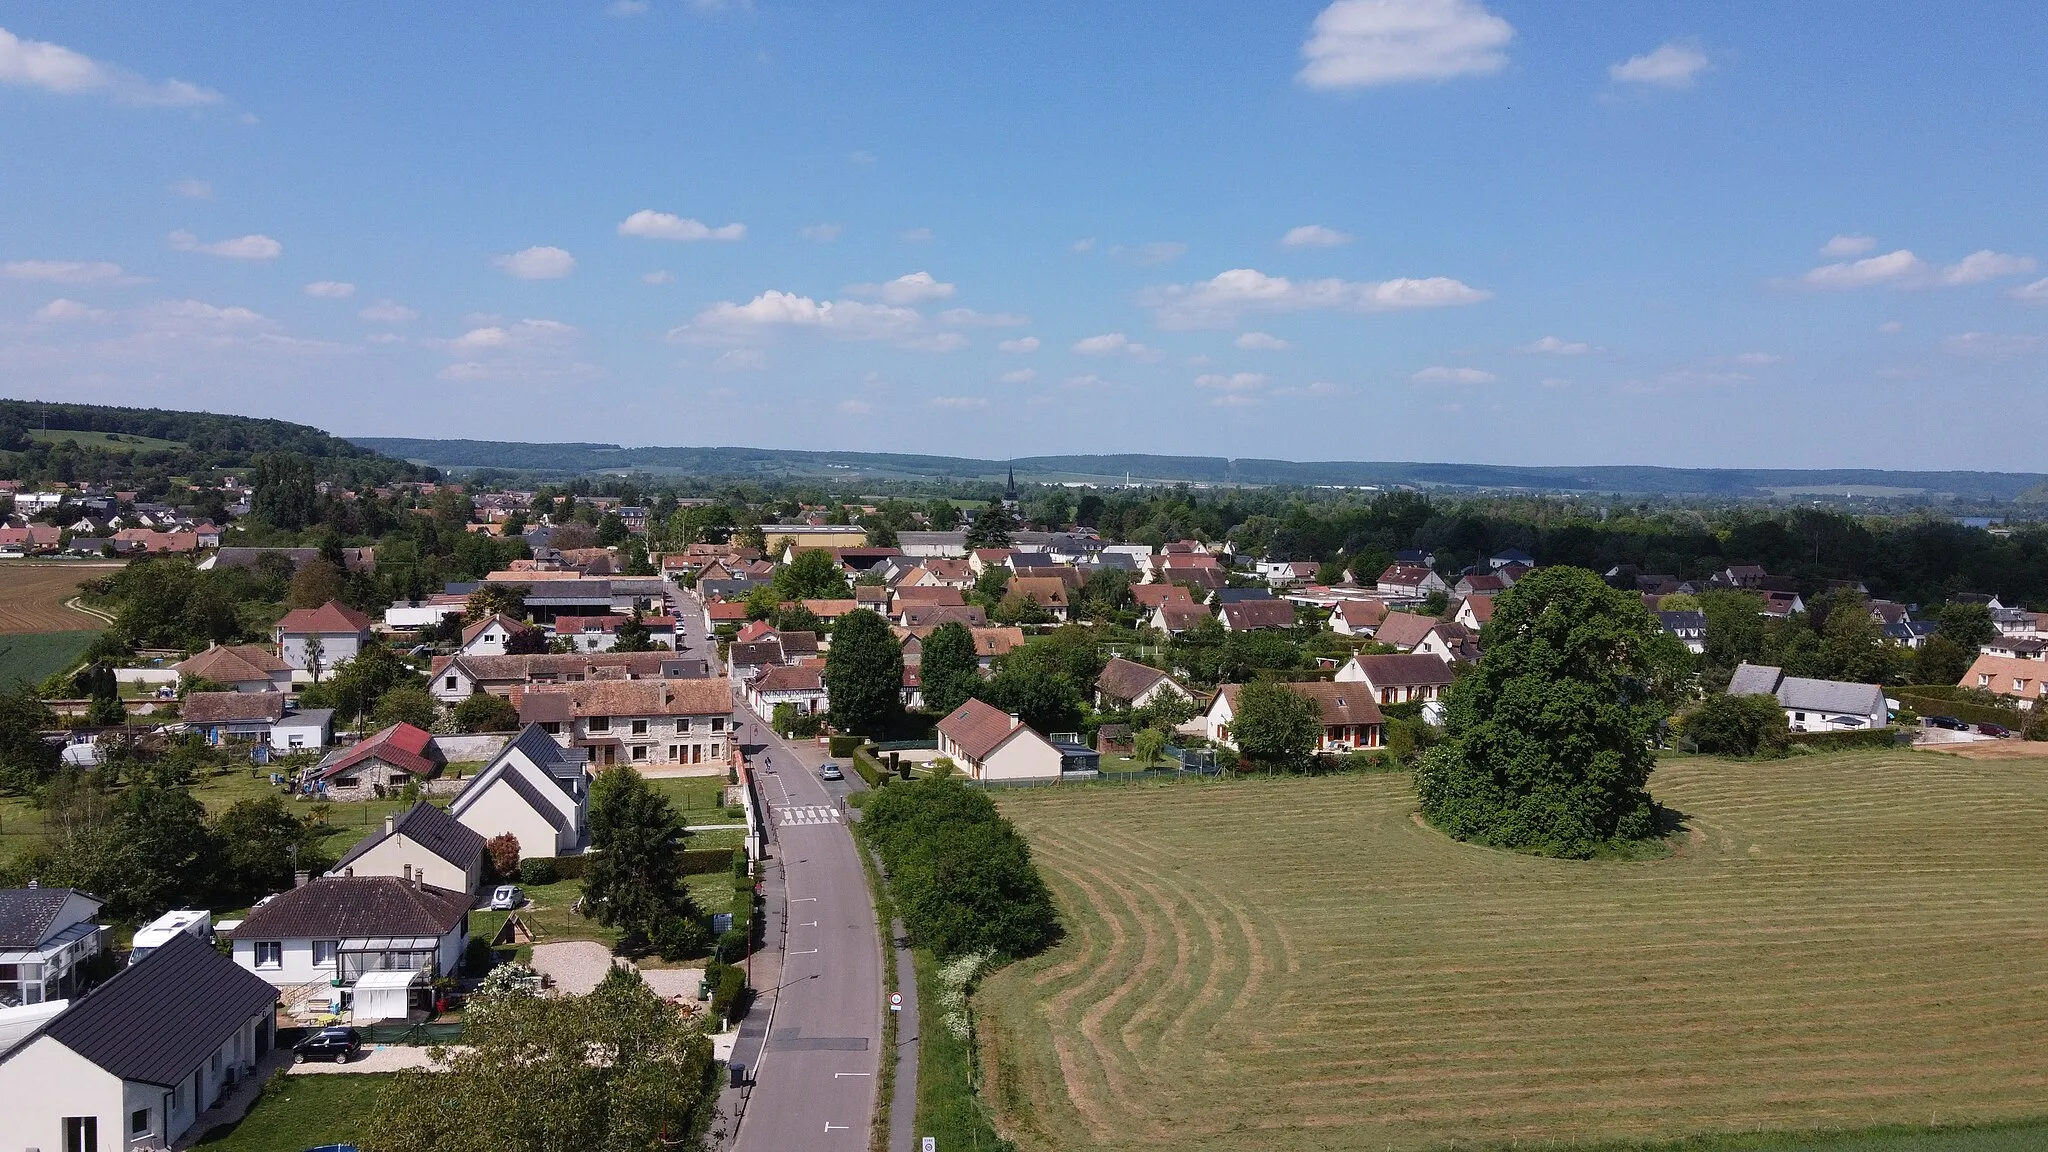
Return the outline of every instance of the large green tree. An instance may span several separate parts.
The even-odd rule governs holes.
[[[1229,733],[1240,752],[1254,765],[1267,770],[1303,768],[1307,765],[1319,743],[1323,728],[1320,706],[1314,699],[1294,691],[1279,681],[1256,681],[1240,688]]]
[[[1424,814],[1438,827],[1460,839],[1569,857],[1590,856],[1611,843],[1649,837],[1655,825],[1647,781],[1655,763],[1652,737],[1667,711],[1664,693],[1685,663],[1683,650],[1644,609],[1638,595],[1609,589],[1591,570],[1560,566],[1532,571],[1496,599],[1494,618],[1483,632],[1484,657],[1449,691],[1445,740],[1424,757],[1416,777]]]
[[[1750,591],[1718,590],[1700,594],[1697,599],[1706,624],[1704,648],[1700,661],[1704,678],[1723,688],[1737,664],[1762,660],[1766,649],[1766,630],[1762,597]]]
[[[1008,547],[1016,524],[1014,514],[998,499],[992,498],[983,509],[976,513],[966,531],[965,545],[971,549]]]
[[[220,850],[220,870],[217,880],[218,891],[238,905],[290,887],[295,869],[318,875],[334,862],[319,846],[319,838],[312,821],[296,816],[281,797],[274,795],[237,801],[211,819],[211,828]]]
[[[821,548],[798,551],[792,561],[776,569],[773,581],[776,594],[784,601],[799,601],[805,599],[843,599],[850,596],[849,584],[838,561],[830,551]]]
[[[694,1147],[709,1124],[717,1101],[711,1045],[701,1026],[654,993],[636,972],[614,967],[589,995],[543,997],[520,990],[487,992],[468,1001],[462,1047],[434,1050],[433,1066],[394,1074],[367,1116],[364,1147],[379,1152],[633,1152]]]
[[[935,628],[922,642],[920,665],[921,688],[926,710],[942,715],[949,714],[972,696],[981,679],[972,633],[966,625],[956,621],[950,621]]]
[[[58,766],[61,755],[59,747],[42,739],[40,732],[56,727],[55,716],[25,683],[0,696],[0,790],[17,794],[32,795],[38,792]]]
[[[902,651],[884,618],[867,609],[858,609],[841,616],[834,626],[832,643],[826,657],[825,677],[832,723],[843,731],[870,736],[885,732],[901,713]]]
[[[681,854],[686,833],[668,800],[629,766],[619,765],[604,770],[591,784],[590,823],[593,851],[584,884],[584,907],[603,924],[623,929],[626,948],[643,948],[673,916],[694,914],[684,885]]]

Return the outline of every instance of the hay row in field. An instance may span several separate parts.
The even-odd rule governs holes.
[[[1911,753],[1873,753],[1755,764],[1686,759],[1659,770],[1654,791],[1690,818],[1680,854],[1657,862],[1557,862],[1455,844],[1418,823],[1406,781],[1380,777],[1007,793],[999,801],[1026,834],[1060,902],[1069,937],[1048,954],[995,975],[980,994],[990,1101],[1025,1148],[1401,1148],[1464,1140],[1608,1140],[1722,1131],[2007,1118],[2041,1113],[2048,1090],[2038,1039],[2048,1021],[2048,862],[2048,772]]]

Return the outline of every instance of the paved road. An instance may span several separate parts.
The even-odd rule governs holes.
[[[761,988],[754,1017],[773,1011],[766,1044],[750,1072],[756,1080],[734,1146],[740,1152],[786,1152],[794,1149],[856,1152],[867,1147],[875,1100],[881,1031],[881,954],[874,910],[851,834],[840,818],[843,782],[830,790],[817,778],[816,767],[824,758],[814,744],[799,751],[773,735],[763,721],[742,709],[736,713],[770,813],[771,851],[778,865],[787,910],[779,989]]]

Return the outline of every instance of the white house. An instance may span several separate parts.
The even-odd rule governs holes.
[[[1371,698],[1382,704],[1436,700],[1453,681],[1453,665],[1436,654],[1402,654],[1356,655],[1338,670],[1334,678],[1337,683],[1356,683],[1362,686]]]
[[[1194,696],[1165,672],[1121,657],[1116,657],[1107,662],[1097,680],[1095,696],[1097,708],[1142,708],[1168,695],[1176,695],[1191,702]]]
[[[332,731],[333,709],[309,709],[290,713],[271,723],[268,739],[273,751],[283,754],[322,750],[332,743]]]
[[[1374,599],[1353,599],[1337,600],[1327,621],[1329,629],[1341,635],[1372,637],[1389,612],[1385,602]]]
[[[1322,753],[1339,753],[1384,746],[1384,717],[1363,684],[1319,682],[1286,683],[1285,688],[1318,703],[1322,731],[1316,751]],[[1243,684],[1222,684],[1198,721],[1203,735],[1219,745],[1236,748],[1231,730]]]
[[[778,704],[791,704],[799,715],[823,713],[829,709],[829,695],[825,685],[823,665],[818,662],[800,665],[773,666],[762,670],[747,685],[746,694],[749,705],[756,713],[765,716],[771,715]]]
[[[106,941],[107,930],[93,922],[104,903],[96,897],[72,888],[45,888],[32,884],[27,888],[0,890],[0,1005],[30,1005],[70,997],[81,992],[81,965],[100,953]]]
[[[173,667],[180,677],[211,680],[238,692],[290,691],[293,668],[270,651],[258,645],[223,646],[216,644]]]
[[[1382,595],[1405,598],[1422,599],[1436,592],[1449,593],[1449,585],[1431,569],[1425,566],[1396,564],[1385,569],[1377,578],[1376,589]]]
[[[1728,695],[1773,695],[1786,713],[1789,726],[1795,731],[1837,731],[1884,727],[1890,715],[1881,687],[1873,684],[1861,684],[1786,676],[1779,667],[1739,664],[1729,683]]]
[[[937,724],[938,753],[953,760],[970,780],[1060,780],[1065,758],[1059,749],[1016,717],[979,700],[970,699]]]
[[[581,848],[588,836],[588,788],[583,750],[565,748],[537,724],[529,724],[480,772],[471,778],[449,807],[448,815],[485,841],[509,832],[518,840],[522,857],[550,857],[573,853]]]
[[[480,894],[485,874],[486,837],[459,822],[455,816],[424,799],[402,814],[387,814],[381,828],[365,836],[338,861],[328,875],[395,877],[408,882],[418,877],[434,887],[476,895]]]
[[[509,654],[508,644],[514,637],[535,631],[531,626],[503,614],[495,614],[489,618],[469,625],[463,629],[461,642],[456,651],[463,655],[494,656]]]
[[[408,984],[423,1003],[434,977],[458,973],[468,941],[469,893],[427,885],[420,878],[324,876],[260,902],[238,926],[221,934],[231,939],[234,963],[276,987],[287,987],[338,980],[344,1007],[352,998],[354,986],[363,976],[395,972],[413,974]]]
[[[273,628],[273,637],[279,657],[296,670],[314,672],[316,662],[322,675],[345,661],[351,659],[371,643],[371,622],[368,617],[336,601],[330,601],[317,608],[295,610],[286,614]]]
[[[180,933],[83,999],[68,1004],[0,1057],[0,1148],[77,1152],[169,1149],[233,1083],[252,1074],[274,1044],[275,989],[192,936]]]

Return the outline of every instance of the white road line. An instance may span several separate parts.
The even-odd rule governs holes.
[[[787,954],[791,955],[797,955],[816,954],[819,950],[814,948],[814,949],[796,951],[792,951]]]
[[[835,1078],[852,1077],[867,1077],[872,1075],[871,1073],[861,1072],[835,1072]]]
[[[826,1134],[834,1130],[850,1130],[850,1126],[837,1125],[828,1122],[824,1125]]]
[[[792,903],[799,902],[816,902],[819,898],[789,898],[788,902]]]
[[[798,926],[803,926],[814,927],[818,926],[818,922],[813,921],[811,922],[804,922]]]

